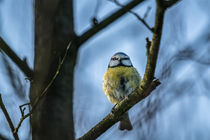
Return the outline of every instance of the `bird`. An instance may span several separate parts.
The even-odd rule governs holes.
[[[139,84],[141,80],[141,78],[138,72],[135,67],[133,67],[132,63],[129,56],[126,54],[122,52],[117,52],[112,56],[110,61],[108,65],[108,68],[104,75],[103,84],[103,89],[106,96],[111,103],[114,104],[114,108],[115,107],[117,103],[118,103],[125,98],[136,89]],[[133,128],[129,118],[128,112],[126,112],[121,116],[119,128],[121,130],[132,130],[132,128]]]

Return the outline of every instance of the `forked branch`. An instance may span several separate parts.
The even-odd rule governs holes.
[[[6,118],[12,132],[14,132],[15,129],[11,119],[5,106],[2,100],[1,93],[0,95],[0,106],[2,110],[4,115],[5,115],[5,119]],[[18,134],[17,133],[13,133],[13,136],[15,140],[19,140]]]

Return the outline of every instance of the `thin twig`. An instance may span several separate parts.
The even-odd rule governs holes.
[[[0,37],[0,49],[2,49],[9,58],[18,66],[27,77],[28,79],[32,79],[33,75],[33,69],[32,71],[28,65],[27,65],[26,61],[20,59],[14,51],[8,46],[4,40]]]
[[[143,20],[146,20],[147,17],[151,9],[151,8],[152,7],[148,6],[146,11],[143,17]]]
[[[13,133],[16,134],[17,134],[20,127],[22,123],[27,117],[31,116],[32,112],[32,109],[29,113],[21,117],[21,118],[17,126],[14,130]]]
[[[71,44],[71,42],[70,42],[67,47],[64,55],[60,63],[59,64],[56,72],[52,79],[40,95],[37,97],[32,105],[33,110],[37,105],[41,98],[45,95],[46,95],[47,91],[53,83],[58,75],[63,64],[70,48]]]
[[[2,100],[1,93],[0,95],[0,106],[3,112],[3,113],[5,116],[9,125],[12,132],[14,132],[15,129],[11,119],[8,113],[4,104]],[[13,133],[13,136],[15,140],[19,140],[19,138],[17,133]]]
[[[28,111],[30,112],[25,115],[24,114],[24,110],[23,112],[22,107],[26,105],[30,105],[30,103],[27,103],[20,106],[21,110],[20,108],[21,114],[23,114],[17,126],[14,131],[14,133],[17,133],[19,129],[19,128],[24,120],[28,117],[32,115],[33,112],[37,106],[39,102],[46,94],[48,90],[51,86],[57,77],[63,64],[65,60],[71,45],[71,42],[70,42],[67,47],[64,55],[60,63],[59,64],[55,74],[52,79],[46,87],[42,92],[35,100],[32,105],[32,109]]]
[[[147,29],[149,29],[153,34],[153,28],[152,28],[147,24],[145,20],[141,18],[138,14],[127,8],[123,5],[118,2],[117,0],[112,0],[114,1],[110,0],[113,2],[117,5],[123,8],[128,12],[132,14],[140,21],[145,25]]]
[[[24,106],[28,105],[29,106],[31,103],[26,103],[19,106],[19,109],[20,109],[21,115],[24,116],[24,112],[26,108]],[[29,108],[29,109],[31,109]],[[24,107],[24,108],[23,107]],[[23,109],[22,108],[23,108]],[[30,111],[30,110],[29,111]]]

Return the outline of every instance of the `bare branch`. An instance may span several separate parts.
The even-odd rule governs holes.
[[[43,91],[36,99],[33,103],[32,105],[33,109],[34,111],[34,109],[37,105],[41,98],[45,95],[46,95],[47,91],[53,83],[57,77],[60,72],[60,70],[65,60],[69,50],[71,46],[71,42],[70,42],[67,47],[64,55],[60,63],[59,64],[56,72],[52,79]]]
[[[3,113],[5,116],[9,125],[12,132],[14,132],[15,129],[11,119],[8,113],[4,104],[2,100],[1,93],[0,95],[0,106],[3,112]],[[19,138],[17,133],[13,133],[13,136],[15,140],[19,140]]]
[[[22,123],[27,117],[31,116],[32,112],[32,109],[29,113],[21,117],[21,118],[17,126],[14,130],[13,133],[16,134],[17,134],[20,127]]]
[[[149,29],[152,33],[153,31],[153,29],[147,24],[145,20],[141,18],[138,14],[127,8],[125,8],[127,7],[121,4],[116,0],[113,0],[114,3],[119,6],[121,7],[128,12],[132,14],[140,21],[145,25],[147,29]],[[112,0],[111,0],[111,1],[112,1]]]
[[[14,51],[8,46],[4,40],[0,37],[0,49],[2,49],[5,53],[21,70],[30,80],[33,76],[33,72],[29,67],[26,62],[26,61],[20,59]]]
[[[113,112],[108,114],[106,117],[90,130],[84,135],[77,140],[90,140],[95,139],[105,132],[108,129],[114,124],[120,120],[120,116],[122,115],[133,106],[137,103],[145,98],[160,84],[159,80],[156,80],[151,83],[151,85],[145,90],[141,90],[141,93],[139,93],[138,88],[131,94],[126,98],[118,104],[115,107]]]
[[[25,104],[19,106],[19,107],[22,117],[24,116],[24,112],[26,108],[24,106],[26,106],[26,105],[29,106],[30,105],[30,103],[25,103]],[[23,107],[24,107],[24,108]],[[30,109],[30,108],[29,109]],[[30,111],[30,110],[29,111]]]
[[[77,38],[76,42],[77,46],[80,46],[81,45],[90,38],[103,29],[112,23],[123,15],[127,12],[124,8],[129,9],[131,9],[138,5],[139,4],[145,0],[132,0],[131,2],[124,6],[125,7],[120,9],[114,13],[110,16],[103,20],[103,21],[96,25],[92,28],[87,31]]]
[[[149,50],[147,58],[147,63],[144,76],[142,80],[141,85],[143,89],[149,86],[153,79],[154,79],[154,75],[156,66],[157,59],[159,50],[160,42],[162,34],[163,21],[164,17],[165,9],[157,4],[156,3],[157,7],[156,10],[155,25],[154,29],[153,38]],[[148,43],[148,40],[147,41]]]

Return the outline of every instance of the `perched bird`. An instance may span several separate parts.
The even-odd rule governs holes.
[[[133,91],[134,91],[139,84],[141,79],[139,74],[135,68],[133,66],[129,57],[129,56],[122,52],[118,52],[112,56],[108,66],[108,68],[104,76],[103,85],[103,87],[105,94],[110,102],[116,105],[119,102],[126,97]],[[132,128],[132,126],[129,117],[128,112],[126,112],[122,117],[120,121],[119,129],[122,130],[126,130],[124,129],[131,130]]]

